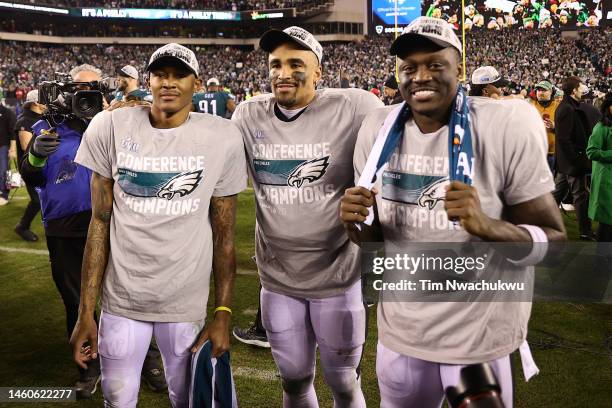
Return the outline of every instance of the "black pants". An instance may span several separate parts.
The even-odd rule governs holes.
[[[77,237],[71,238],[47,236],[47,245],[49,250],[53,280],[62,298],[65,307],[66,315],[66,329],[68,338],[70,338],[75,326],[78,316],[78,312],[80,296],[81,276],[81,270],[86,240],[86,237]],[[161,369],[160,360],[160,353],[154,341],[149,349],[144,367],[150,369],[156,366]],[[99,360],[95,360],[90,366],[86,372],[79,369],[80,374],[88,376],[99,372]],[[94,318],[97,323],[97,317],[94,312]]]
[[[600,242],[608,242],[612,243],[612,225],[606,224],[600,222],[599,225],[597,235],[597,240]]]
[[[23,229],[29,230],[32,222],[35,217],[40,210],[40,203],[38,194],[34,187],[26,186],[28,194],[29,194],[30,200],[20,221],[19,224]]]
[[[589,194],[586,176],[572,176],[558,173],[555,180],[556,184],[553,194],[558,206],[561,203],[566,195],[571,192],[573,199],[573,204],[575,209],[580,235],[591,235],[591,222],[588,216]]]
[[[81,268],[86,240],[86,237],[61,237],[47,236],[47,245],[49,252],[53,279],[64,304],[66,315],[66,332],[69,340],[77,321],[80,295],[81,273]],[[98,360],[94,360],[89,366],[86,371],[79,368],[80,376],[93,376],[99,372],[99,364]],[[97,323],[97,317],[94,312],[94,318]]]

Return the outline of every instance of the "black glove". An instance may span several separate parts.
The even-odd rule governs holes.
[[[36,136],[32,146],[31,150],[34,155],[38,157],[45,158],[49,156],[53,153],[59,148],[60,140],[59,136],[56,132],[55,128],[51,128],[48,130],[42,130],[40,134]]]

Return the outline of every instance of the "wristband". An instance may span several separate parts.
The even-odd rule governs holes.
[[[232,314],[232,310],[228,307],[224,306],[218,306],[220,307],[216,307],[214,311],[214,314],[219,311],[226,311]]]
[[[34,167],[44,167],[47,160],[46,158],[42,158],[35,156],[31,151],[28,155],[28,162]]]
[[[535,265],[544,259],[547,253],[548,245],[548,239],[544,231],[539,226],[522,224],[516,226],[527,230],[531,237],[533,244],[531,252],[524,258],[517,260],[510,260],[508,261],[517,266],[530,266]]]

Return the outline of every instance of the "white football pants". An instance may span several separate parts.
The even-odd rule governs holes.
[[[381,399],[380,408],[440,408],[445,397],[444,390],[450,386],[457,386],[460,382],[460,371],[465,365],[444,364],[422,360],[397,353],[387,348],[378,341],[376,368]],[[506,408],[513,408],[513,381],[510,356],[505,356],[496,360],[488,362],[496,376],[502,391],[501,396]]]
[[[282,378],[283,388],[283,407],[288,408],[308,408],[317,407],[318,403],[313,384],[314,379],[317,344],[319,348],[322,369],[326,383],[330,386],[334,400],[334,407],[361,408],[366,406],[357,372],[361,357],[365,340],[366,318],[361,291],[361,282],[359,281],[345,292],[339,295],[321,299],[303,299],[280,294],[261,288],[261,303],[262,323],[267,332],[273,356]]]
[[[98,342],[101,371],[101,381],[105,407],[120,408],[136,408],[143,364],[153,334],[161,354],[171,403],[174,408],[189,407],[189,385],[191,354],[190,350],[204,324],[204,320],[197,322],[165,323],[138,321],[102,312],[100,318]]]

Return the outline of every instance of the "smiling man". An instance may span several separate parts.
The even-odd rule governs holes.
[[[407,251],[417,242],[438,243],[475,241],[498,242],[545,242],[565,239],[564,226],[552,196],[553,180],[546,161],[547,145],[544,127],[535,109],[522,101],[467,97],[459,82],[461,75],[461,44],[449,24],[439,19],[420,17],[410,24],[391,46],[391,53],[399,58],[400,91],[406,102],[396,107],[387,107],[376,111],[365,119],[358,137],[354,159],[356,181],[360,179],[378,136],[386,136],[387,143],[379,155],[371,155],[382,171],[371,190],[358,186],[347,190],[341,202],[341,218],[353,242],[384,241],[388,256],[399,249]],[[500,382],[505,406],[512,407],[513,393],[510,354],[520,347],[525,361],[530,361],[526,337],[531,304],[527,302],[427,302],[383,301],[378,306],[378,325],[377,374],[383,407],[402,407],[437,408],[442,404],[445,387],[458,385],[460,369],[466,364],[490,363]],[[372,226],[362,224],[359,230],[355,224],[364,222],[372,210],[375,216]]]
[[[154,99],[151,107],[140,106],[103,112],[95,117],[85,135],[75,160],[92,171],[92,213],[83,265],[79,318],[71,339],[75,361],[82,367],[100,354],[103,391],[106,405],[116,407],[136,407],[143,361],[153,334],[163,357],[170,399],[173,407],[187,407],[189,403],[189,371],[192,353],[208,338],[213,345],[213,356],[217,357],[229,349],[229,331],[230,307],[235,270],[234,232],[236,195],[246,187],[246,170],[244,152],[240,131],[230,121],[209,115],[190,112],[192,96],[199,84],[197,59],[192,51],[178,44],[168,44],[155,51],[148,64],[148,83]],[[212,322],[203,330],[209,291],[211,268],[215,278],[215,313]],[[92,316],[101,287],[101,312],[99,334]]]
[[[232,119],[242,129],[256,200],[256,258],[262,286],[261,297],[261,315],[274,358],[282,378],[284,407],[317,407],[318,403],[313,384],[318,344],[325,380],[331,389],[336,407],[366,407],[357,370],[365,340],[366,316],[361,293],[358,247],[349,241],[337,216],[339,201],[345,189],[353,185],[352,157],[358,130],[365,115],[383,104],[370,92],[354,89],[316,89],[317,82],[321,79],[322,46],[312,35],[300,27],[289,27],[283,31],[271,30],[260,38],[260,47],[269,53],[268,60],[269,75],[273,94],[256,96],[238,106]]]

